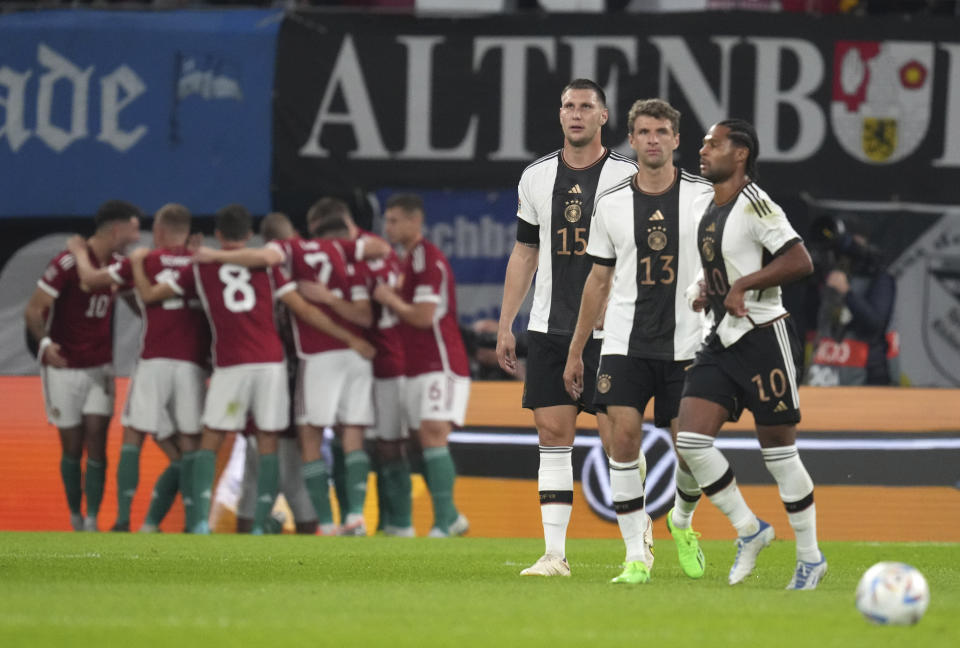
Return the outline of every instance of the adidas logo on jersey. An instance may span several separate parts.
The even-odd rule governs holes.
[[[568,192],[570,194],[581,194],[582,192],[581,188],[580,188],[579,184],[575,184]]]
[[[659,209],[658,209],[650,216],[648,220],[653,221],[660,221],[664,220],[664,217]]]
[[[782,400],[780,400],[777,405],[774,409],[774,413],[778,413],[785,412],[789,409],[788,408]]]
[[[715,232],[716,230],[716,223],[712,223],[706,228],[705,232]]]

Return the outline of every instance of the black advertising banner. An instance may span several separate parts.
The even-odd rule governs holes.
[[[696,171],[699,141],[710,124],[732,115],[755,122],[761,141],[760,182],[775,196],[809,195],[854,200],[897,200],[942,203],[960,203],[960,23],[957,19],[829,16],[730,12],[700,14],[522,15],[467,19],[298,12],[289,14],[281,27],[276,72],[273,185],[278,204],[351,187],[502,188],[514,185],[527,162],[562,145],[557,113],[560,90],[569,79],[582,76],[596,80],[606,89],[611,115],[604,142],[627,153],[625,116],[635,98],[664,96],[682,111],[680,165]]]

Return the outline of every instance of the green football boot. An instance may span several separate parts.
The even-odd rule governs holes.
[[[611,580],[611,583],[620,584],[641,584],[649,582],[650,578],[650,572],[647,566],[641,561],[630,561],[625,563],[623,572]]]
[[[692,526],[685,529],[679,529],[674,526],[672,520],[672,509],[666,514],[666,524],[676,543],[680,565],[684,573],[689,577],[695,579],[701,578],[705,571],[705,559],[699,544],[700,533],[693,531]]]

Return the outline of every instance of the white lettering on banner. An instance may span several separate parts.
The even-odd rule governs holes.
[[[655,35],[646,39],[657,51],[659,61],[649,65],[639,58],[641,39],[629,36],[474,36],[472,70],[459,72],[463,79],[479,72],[491,53],[499,55],[499,89],[499,117],[495,149],[481,155],[485,161],[529,161],[535,154],[527,148],[527,97],[532,57],[541,56],[546,72],[555,73],[558,60],[569,60],[570,78],[583,76],[604,82],[611,111],[622,108],[616,94],[625,74],[629,79],[657,64],[659,96],[669,100],[678,93],[685,97],[700,131],[730,115],[734,51],[739,46],[753,48],[754,69],[743,73],[753,79],[752,99],[762,158],[766,162],[796,162],[810,159],[820,151],[826,138],[830,105],[821,105],[815,97],[832,78],[826,78],[826,63],[835,52],[821,52],[832,43],[816,43],[798,38],[718,36],[709,39],[717,54],[708,74],[683,36]],[[466,123],[459,144],[439,148],[431,142],[431,125],[436,116],[432,100],[437,82],[434,57],[438,47],[449,39],[441,35],[398,35],[395,42],[406,51],[405,98],[406,111],[404,148],[392,153],[385,145],[354,41],[348,33],[343,40],[322,94],[307,141],[300,148],[301,157],[329,157],[329,152],[320,142],[326,125],[342,125],[351,128],[357,147],[346,155],[358,160],[476,160],[481,116],[470,111],[457,116]],[[931,95],[946,98],[943,153],[933,164],[940,167],[960,167],[960,44],[938,44],[950,60],[945,92]],[[798,127],[792,142],[779,141],[783,114],[789,109]],[[896,155],[905,157],[919,142],[927,126],[914,119],[910,146],[901,145]],[[790,88],[779,87],[784,68],[797,70]],[[834,122],[833,133],[843,148],[850,131],[846,124],[840,130]],[[330,110],[338,90],[345,108],[335,113]],[[17,130],[8,114],[6,134],[11,142]],[[569,51],[569,59],[558,57],[559,45]],[[599,56],[604,50],[612,50],[620,56]]]
[[[949,77],[946,110],[945,109],[946,120],[944,126],[944,151],[942,157],[932,161],[932,165],[936,167],[951,166],[960,166],[960,44],[941,44],[940,48],[948,54],[949,61],[948,65]]]
[[[824,66],[822,57],[814,45],[804,40],[780,38],[750,38],[746,40],[755,46],[757,63],[754,120],[764,161],[784,162],[802,160],[811,156],[820,148],[826,132],[825,119],[822,110],[809,96],[819,87],[824,77]],[[779,122],[778,117],[780,105],[789,105],[795,110],[799,125],[796,140],[791,149],[781,150],[778,145]],[[796,56],[798,63],[798,77],[793,87],[784,91],[779,88],[782,55],[785,50]]]
[[[5,97],[0,94],[0,106],[5,114],[0,125],[0,140],[5,138],[11,150],[16,154],[33,135],[57,153],[61,153],[74,143],[89,136],[88,125],[89,88],[94,66],[83,69],[45,44],[38,43],[37,62],[48,70],[39,77],[37,93],[36,123],[34,133],[27,127],[25,117],[28,83],[33,71],[18,72],[5,66],[0,68],[0,87],[6,90]],[[120,125],[122,111],[147,92],[147,85],[128,65],[123,64],[100,79],[100,132],[95,139],[123,153],[136,145],[149,130],[142,123],[126,131]],[[69,100],[69,123],[64,127],[53,122],[54,107],[58,106],[57,89],[62,88],[68,83],[72,91],[65,97],[62,93],[60,101]]]
[[[480,36],[475,39],[473,68],[475,72],[479,69],[486,54],[491,51],[498,50],[502,51],[501,68],[499,147],[490,154],[489,159],[496,161],[516,161],[529,160],[534,154],[525,147],[526,138],[527,74],[528,51],[532,49],[538,50],[545,56],[548,71],[552,71],[555,67],[556,49],[555,39],[547,37],[497,36]]]
[[[383,143],[357,53],[352,38],[349,34],[345,36],[327,84],[308,139],[298,153],[304,157],[327,157],[330,153],[323,148],[320,141],[323,129],[327,124],[344,124],[352,128],[357,144],[357,149],[349,153],[347,157],[367,159],[389,159],[389,153]],[[330,110],[339,87],[346,109],[344,113],[335,113]]]
[[[650,37],[650,41],[660,53],[659,96],[666,99],[670,96],[669,89],[669,82],[672,77],[689,101],[691,107],[701,126],[704,130],[728,116],[730,90],[731,56],[732,48],[741,40],[736,37],[716,37],[709,39],[720,49],[720,87],[719,94],[714,94],[707,80],[682,37]]]
[[[600,81],[607,70],[601,69],[598,63],[598,54],[600,50],[614,50],[621,53],[626,63],[626,74],[631,75],[637,74],[637,40],[631,37],[617,37],[570,36],[561,38],[561,43],[570,47],[571,53],[571,79],[580,78],[588,78]],[[611,65],[605,87],[610,124],[619,124],[617,110],[618,104],[619,66]]]
[[[32,74],[31,70],[19,73],[5,66],[0,69],[0,86],[6,87],[6,97],[0,97],[0,105],[4,110],[4,121],[0,129],[0,138],[6,137],[12,151],[17,152],[29,138],[32,133],[25,127],[24,114],[27,81]]]
[[[408,72],[408,87],[418,89],[407,93],[406,130],[406,147],[397,154],[399,159],[424,159],[469,160],[475,156],[478,120],[476,115],[471,115],[466,134],[460,144],[450,149],[433,148],[430,143],[430,133],[432,122],[433,70],[432,61],[432,54],[436,45],[447,39],[441,36],[400,36],[397,40],[407,48]]]
[[[508,257],[515,243],[515,225],[502,223],[490,215],[481,216],[478,223],[475,217],[457,215],[452,223],[440,222],[425,226],[427,238],[451,259],[504,259]]]
[[[146,86],[133,70],[126,65],[122,65],[100,80],[101,90],[101,131],[96,140],[109,144],[118,151],[125,152],[134,146],[149,130],[142,124],[129,131],[123,130],[119,123],[119,115],[122,110],[146,92]]]
[[[87,136],[87,105],[89,80],[95,67],[91,66],[83,70],[42,43],[38,47],[38,62],[46,67],[49,71],[41,76],[38,93],[36,135],[54,151],[61,152],[74,142]],[[68,82],[72,87],[72,92],[69,131],[54,125],[51,120],[55,84],[61,80]]]

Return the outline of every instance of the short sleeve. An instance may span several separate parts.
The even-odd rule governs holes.
[[[438,303],[442,301],[440,292],[443,281],[443,274],[435,260],[430,258],[425,247],[421,245],[414,250],[412,267],[413,273],[411,278],[413,285],[413,303]]]
[[[280,266],[272,266],[266,270],[271,273],[275,288],[275,296],[278,298],[296,289],[297,285],[283,270]]]
[[[54,298],[59,297],[60,293],[66,285],[71,274],[76,275],[75,265],[76,263],[74,257],[70,254],[62,254],[50,262],[43,274],[38,282],[38,286],[46,293]]]
[[[368,288],[366,269],[364,263],[348,264],[347,280],[349,291],[351,301],[366,301],[370,300],[370,294]]]
[[[529,199],[527,188],[526,176],[523,176],[518,186],[518,200],[517,217],[523,221],[532,225],[539,227],[539,221],[535,203]]]
[[[752,196],[748,195],[749,201],[745,207],[748,211],[747,217],[753,237],[771,254],[777,254],[789,245],[802,240],[789,222],[781,207],[762,194]]]
[[[612,260],[616,258],[616,249],[610,237],[607,227],[607,211],[605,208],[608,201],[598,201],[591,221],[586,252],[588,255],[597,259],[610,259]]]

